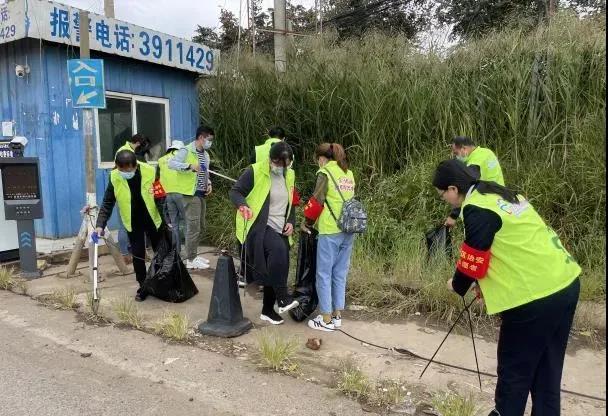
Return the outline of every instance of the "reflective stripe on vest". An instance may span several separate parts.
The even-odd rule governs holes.
[[[502,221],[502,227],[495,235],[491,248],[491,257],[486,277],[478,281],[482,290],[488,314],[495,314],[553,294],[567,287],[580,274],[581,269],[572,256],[564,248],[555,232],[547,226],[529,202],[520,197],[520,204],[512,204],[505,201],[497,194],[482,194],[474,190],[465,200],[462,206],[463,210],[468,204],[490,210],[498,214]]]
[[[324,208],[317,222],[317,228],[320,234],[335,234],[341,232],[332,214],[333,213],[338,220],[342,211],[343,201],[333,181],[328,174],[328,185]],[[329,161],[324,167],[318,170],[317,174],[321,173],[330,172],[340,188],[343,197],[347,201],[353,198],[355,193],[355,181],[352,171],[349,170],[345,173],[339,166],[336,161]],[[331,208],[331,213],[328,207],[328,203]]]
[[[160,181],[166,193],[178,193],[178,171],[169,168],[168,163],[169,159],[173,157],[175,153],[174,151],[158,159],[158,167],[160,171]]]
[[[255,162],[258,163],[265,159],[269,159],[270,149],[274,143],[280,142],[281,140],[277,138],[270,138],[265,141],[265,143],[255,147]]]
[[[131,211],[131,192],[127,181],[120,175],[118,169],[111,170],[110,179],[113,186],[116,200],[122,222],[126,230],[132,232]],[[153,193],[153,184],[155,180],[155,169],[147,164],[137,162],[141,173],[141,194],[149,214],[157,229],[160,227],[162,220],[155,204]]]
[[[176,174],[174,192],[191,196],[195,194],[197,182],[197,173],[190,170],[184,171],[174,171]],[[187,153],[185,163],[192,165],[198,165],[199,163],[195,148],[193,142],[186,147]]]
[[[271,187],[270,168],[270,163],[268,159],[251,166],[253,170],[254,180],[254,187],[246,198],[247,204],[252,211],[253,216],[245,225],[245,221],[238,211],[236,214],[236,236],[240,243],[244,242],[252,226],[256,220],[266,200],[269,196]],[[285,177],[286,185],[288,192],[288,207],[285,219],[289,218],[292,208],[293,198],[293,194],[295,183],[295,172],[291,169],[287,169]],[[290,246],[293,242],[290,236],[289,240]]]
[[[466,159],[466,165],[475,165],[479,166],[481,175],[480,179],[486,181],[493,181],[503,186],[504,186],[504,179],[500,164],[495,154],[489,149],[481,147],[476,147]]]

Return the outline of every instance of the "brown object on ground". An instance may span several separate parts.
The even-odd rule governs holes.
[[[124,255],[123,257],[125,264],[132,264],[133,260],[131,255]]]
[[[313,350],[319,350],[322,344],[322,339],[316,338],[309,338],[305,346]]]

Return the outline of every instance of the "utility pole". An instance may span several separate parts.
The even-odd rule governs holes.
[[[104,12],[105,16],[111,18],[115,18],[114,4],[114,0],[104,0]]]
[[[323,0],[319,0],[319,6],[320,24],[320,32],[322,35],[323,31]]]
[[[237,51],[237,73],[239,70],[239,64],[241,52],[241,34],[242,30],[241,26],[242,18],[242,0],[239,0],[239,11],[238,26],[238,30]]]
[[[556,12],[558,4],[558,0],[549,0],[548,3],[548,16],[550,20],[554,15]]]
[[[286,70],[286,0],[274,0],[274,27],[275,31],[274,38],[275,68],[279,72],[285,72]]]
[[[77,266],[83,246],[93,230],[97,215],[94,146],[94,117],[93,110],[85,107],[82,111],[84,133],[85,149],[86,189],[86,204],[87,208],[83,215],[83,220],[78,235],[76,239],[66,273],[67,277],[71,277],[75,275]],[[110,233],[108,233],[106,239],[110,251],[121,274],[125,275],[129,273],[122,256],[117,248]],[[88,30],[82,30],[80,38],[80,59],[90,59],[90,49],[89,34]],[[88,244],[89,258],[89,277],[93,280],[93,268],[95,253],[94,244]],[[80,10],[79,15],[80,23],[82,28],[87,28],[89,25],[88,11]]]

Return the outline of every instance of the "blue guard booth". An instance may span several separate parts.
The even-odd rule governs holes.
[[[0,5],[0,121],[2,125],[0,143],[9,141],[14,137],[26,137],[28,142],[24,155],[39,157],[44,203],[44,218],[35,222],[38,237],[57,239],[77,235],[81,221],[80,210],[85,203],[85,157],[82,110],[74,107],[68,82],[67,60],[79,57],[80,28],[79,9],[52,2],[36,0],[13,0]],[[150,155],[150,163],[163,155],[172,140],[192,141],[199,119],[199,107],[196,80],[202,76],[213,76],[220,53],[205,46],[104,16],[90,13],[89,37],[92,58],[103,59],[105,86],[105,108],[95,110],[96,181],[98,204],[102,199],[116,150],[133,134],[142,133],[150,138],[153,145]],[[116,227],[116,214],[110,226]]]

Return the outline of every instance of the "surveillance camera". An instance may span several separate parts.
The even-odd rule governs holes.
[[[13,138],[10,142],[9,147],[13,152],[14,157],[23,157],[23,153],[25,148],[26,147],[28,142],[27,138],[20,136],[18,136]]]
[[[20,136],[15,136],[10,142],[11,145],[16,146],[20,146],[24,148],[26,147],[28,143],[28,139],[26,137]]]
[[[15,71],[16,75],[18,78],[22,78],[27,74],[29,74],[30,70],[29,66],[27,65],[16,65],[15,67]]]

